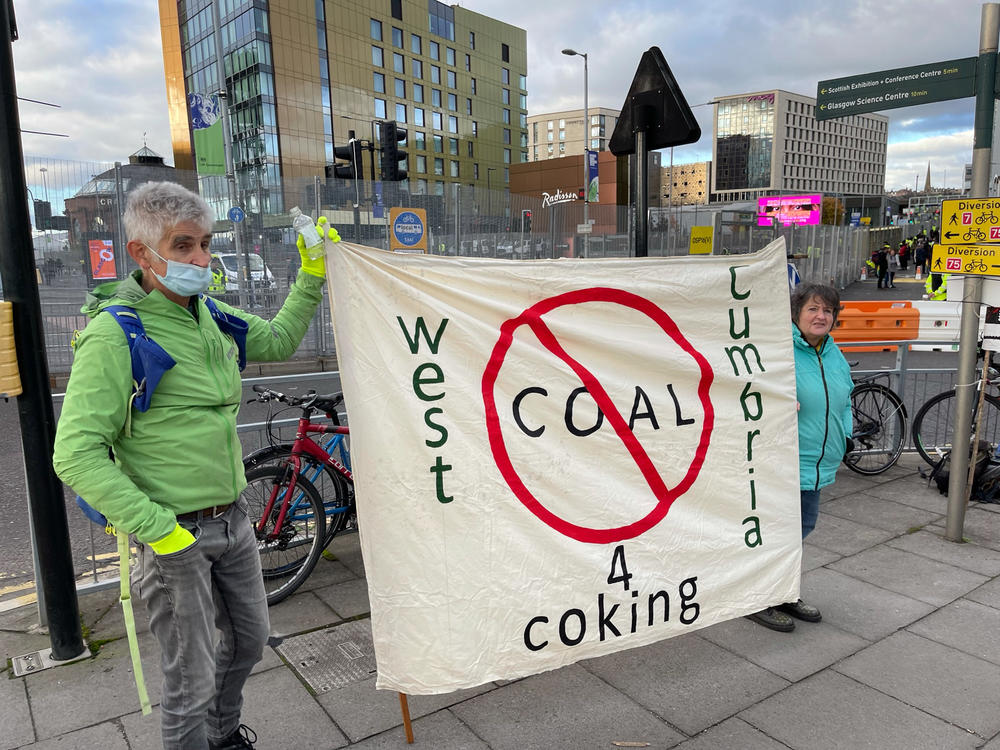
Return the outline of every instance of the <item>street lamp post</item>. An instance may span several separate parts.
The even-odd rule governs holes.
[[[583,171],[584,201],[583,214],[584,224],[589,227],[589,146],[590,129],[588,106],[588,57],[587,53],[578,52],[570,48],[562,49],[562,54],[569,56],[582,56],[584,63],[584,97],[583,118],[584,122],[583,141],[584,148]],[[584,233],[584,257],[588,257],[588,234]]]
[[[47,167],[40,167],[39,170],[42,176],[43,186],[43,190],[46,204],[48,204],[48,213],[51,218],[51,204],[49,201],[49,196],[47,186]],[[50,217],[44,228],[44,242],[42,256],[43,264],[46,257],[46,252],[50,250],[50,237],[49,233]]]
[[[491,180],[491,173],[497,169],[493,167],[487,167],[487,209],[490,231],[494,231],[494,223],[492,213],[492,203]]]

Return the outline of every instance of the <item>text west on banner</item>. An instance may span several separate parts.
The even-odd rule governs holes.
[[[396,254],[340,242],[328,263],[336,341],[352,443],[362,549],[368,582],[379,687],[415,694],[438,693],[549,670],[587,658],[654,642],[798,598],[801,559],[795,385],[785,250],[780,238],[756,255],[515,261]]]

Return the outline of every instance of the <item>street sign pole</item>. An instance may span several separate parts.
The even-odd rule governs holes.
[[[951,458],[945,538],[954,542],[962,541],[965,512],[967,476],[970,456],[965,446],[970,445],[972,430],[972,415],[978,342],[979,312],[982,296],[982,278],[978,276],[966,276],[964,286],[960,331],[958,381],[956,385],[956,406]],[[980,44],[976,78],[976,99],[971,198],[986,198],[988,191],[994,104],[994,90],[998,41],[1000,37],[1000,3],[984,3],[982,7]]]

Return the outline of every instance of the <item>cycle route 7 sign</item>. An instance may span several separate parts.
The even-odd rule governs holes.
[[[1000,245],[943,245],[937,244],[933,249],[930,272],[935,273],[975,275],[988,276],[1000,276]]]
[[[957,245],[987,242],[1000,242],[1000,199],[988,198],[982,199],[942,200],[941,241],[942,245]]]

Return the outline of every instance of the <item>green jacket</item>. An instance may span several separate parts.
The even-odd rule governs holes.
[[[157,289],[148,294],[140,287],[141,270],[123,280],[102,284],[89,295],[82,311],[93,319],[75,342],[75,356],[55,439],[53,463],[57,475],[118,528],[144,542],[157,541],[173,530],[177,514],[233,502],[246,485],[235,422],[241,399],[241,383],[234,340],[221,332],[202,301],[197,299],[196,315],[166,298]],[[300,272],[281,309],[271,322],[217,301],[219,309],[248,321],[247,360],[266,361],[285,360],[295,352],[322,298],[322,279]],[[124,304],[136,309],[148,335],[176,359],[176,365],[164,374],[145,413],[130,408],[132,385],[130,352],[124,333],[112,316],[97,314],[109,304]],[[112,448],[117,461],[109,460],[108,447]]]

